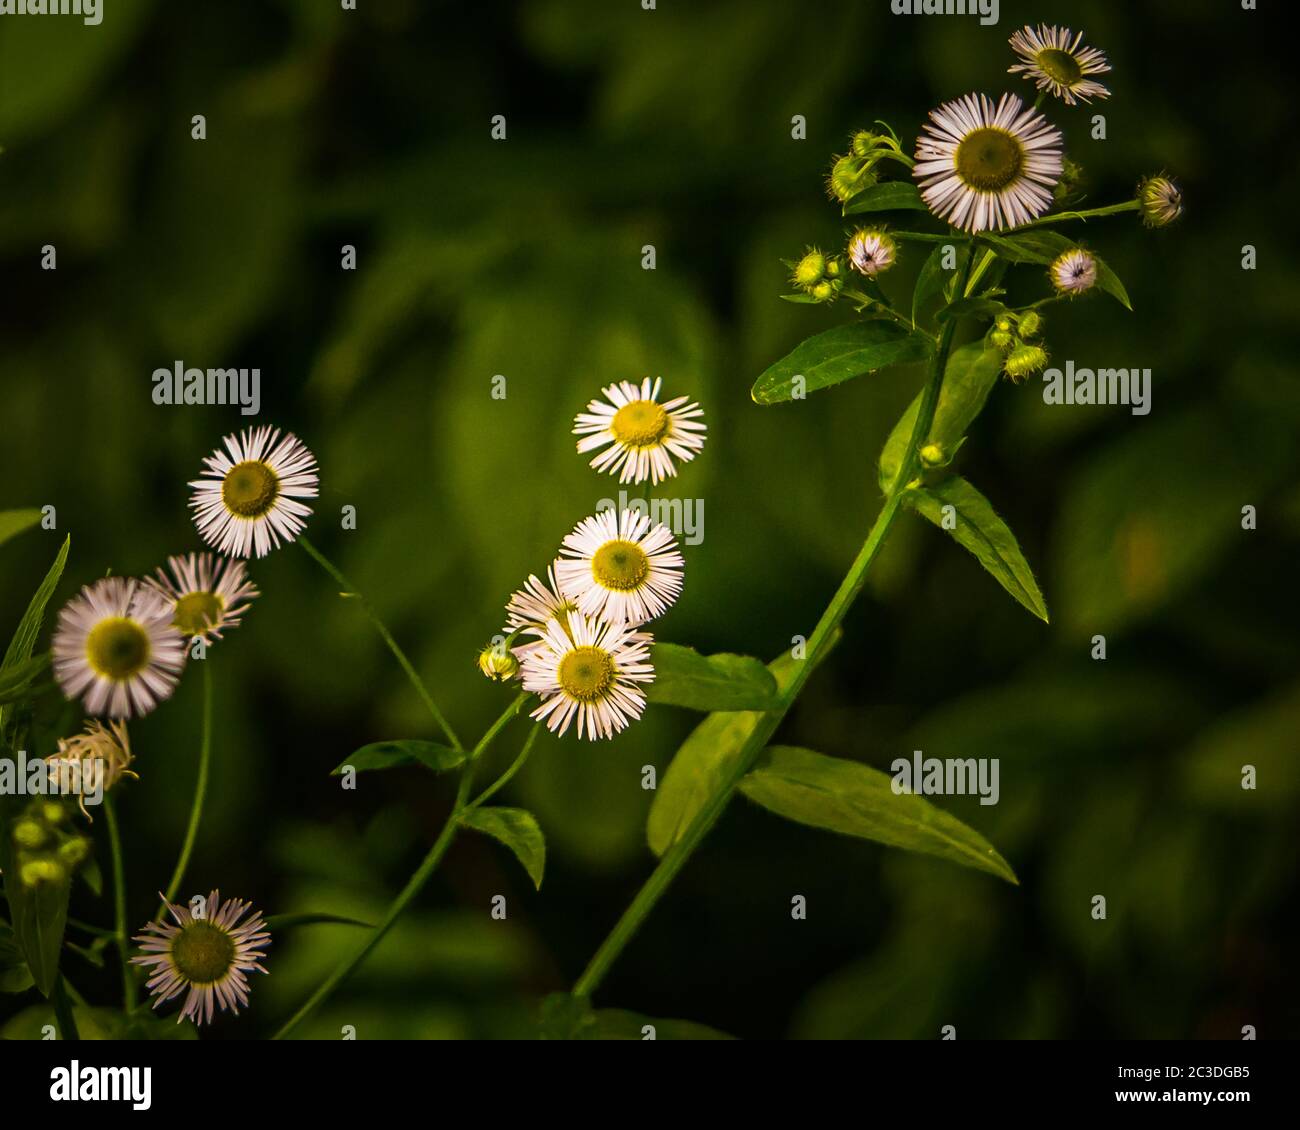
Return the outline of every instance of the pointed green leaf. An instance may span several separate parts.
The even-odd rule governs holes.
[[[910,332],[893,322],[863,321],[834,328],[805,340],[788,355],[768,368],[755,382],[751,394],[756,403],[768,405],[791,400],[796,377],[803,377],[805,392],[816,391],[865,374],[873,373],[886,366],[925,360],[933,350],[933,340],[923,333]]]
[[[70,544],[70,535],[65,538],[53,564],[33,596],[12,638],[0,667],[0,671],[8,671],[25,663],[30,659],[41,627],[46,607],[61,577],[67,560]],[[11,707],[0,706],[0,740],[3,740]]]
[[[943,262],[947,245],[937,244],[921,268],[914,288],[911,312],[911,318],[914,326],[918,325],[927,307],[941,296],[950,278],[955,277],[955,268],[943,268]]]
[[[651,651],[651,661],[655,670],[655,681],[645,686],[647,701],[705,711],[744,710],[765,710],[774,705],[777,695],[776,681],[763,663],[755,658],[724,653],[704,657],[693,649],[669,643],[655,643]]]
[[[877,183],[864,189],[849,199],[843,206],[842,215],[846,216],[874,212],[896,210],[906,210],[929,211],[914,183],[899,181]]]
[[[956,349],[949,357],[933,423],[928,436],[921,446],[936,444],[951,456],[981,411],[1001,372],[1003,356],[995,349],[987,348],[981,340]],[[880,457],[880,482],[882,489],[888,489],[900,467],[914,427],[921,400],[919,393],[891,432]]]
[[[435,772],[444,772],[455,768],[465,762],[465,753],[435,742],[419,740],[393,740],[369,744],[360,748],[342,762],[332,771],[331,775],[339,775],[349,767],[359,772],[421,764]]]
[[[1049,265],[1064,252],[1077,248],[1078,244],[1057,232],[1043,230],[1004,235],[985,234],[980,237],[1002,256],[1013,262]],[[1089,249],[1098,265],[1097,286],[1117,299],[1125,308],[1132,310],[1131,300],[1122,282],[1110,267],[1094,252]]]
[[[1025,560],[1014,535],[983,495],[963,478],[953,475],[936,484],[908,490],[904,503],[944,529],[945,507],[952,506],[955,526],[949,531],[958,542],[970,551],[1011,596],[1034,615],[1045,622],[1049,620],[1047,608],[1031,569]]]
[[[46,652],[8,668],[0,668],[0,704],[7,704],[21,700],[27,693],[33,681],[46,671],[50,663],[50,654]]]
[[[20,533],[34,526],[40,521],[41,513],[40,509],[18,509],[14,510],[0,511],[0,545]]]
[[[895,793],[891,776],[860,763],[830,757],[804,749],[776,746],[768,748],[752,772],[743,779],[740,788],[747,797],[769,810],[792,821],[936,857],[981,870],[1015,884],[1019,882],[1010,866],[983,836],[919,795]]]
[[[523,809],[501,807],[471,808],[461,814],[460,823],[494,837],[513,851],[538,889],[542,884],[545,862],[545,844],[542,832],[534,816]]]

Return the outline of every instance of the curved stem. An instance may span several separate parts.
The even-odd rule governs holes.
[[[465,806],[467,810],[479,807],[504,787],[516,774],[527,760],[541,727],[541,722],[535,722],[519,754],[510,766],[493,784],[489,786],[476,798]]]
[[[469,755],[462,769],[453,809],[431,848],[366,941],[353,955],[340,964],[312,995],[273,1036],[274,1041],[286,1038],[350,976],[386,935],[410,903],[424,887],[441,862],[453,840],[462,814],[466,809],[476,761],[510,720],[517,714],[529,695],[521,692],[484,734]]]
[[[166,913],[166,903],[174,902],[188,866],[196,840],[205,801],[210,772],[212,716],[213,711],[212,692],[212,680],[209,665],[209,660],[205,658],[202,662],[203,699],[198,774],[186,833],[175,868],[165,891],[164,900],[154,918],[160,922]]]
[[[412,664],[367,600],[353,584],[304,536],[299,536],[298,543],[342,588],[341,595],[356,599],[387,646],[398,662],[427,709],[452,746],[460,752],[464,748]]]
[[[105,795],[104,805],[110,850],[114,896],[114,933],[122,972],[124,1008],[129,1013],[134,1010],[136,1002],[136,985],[133,968],[129,961],[126,918],[126,898],[123,855],[118,824],[113,800]]]
[[[958,319],[950,319],[944,326],[930,370],[906,454],[890,487],[884,504],[855,559],[808,640],[805,657],[796,670],[777,707],[764,713],[740,750],[727,777],[665,854],[574,985],[574,996],[590,996],[701,841],[708,834],[799,695],[816,665],[816,661],[861,591],[870,568],[884,544],[903,503],[906,487],[917,470],[919,449],[932,424]],[[972,243],[956,293],[962,293],[970,277],[975,251]]]
[[[1141,202],[1135,199],[1123,203],[1079,211],[1070,211],[1052,214],[1030,222],[1005,234],[1013,235],[1017,232],[1038,227],[1075,220],[1083,220],[1141,210]]]

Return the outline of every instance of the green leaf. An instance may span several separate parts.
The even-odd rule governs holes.
[[[468,808],[459,818],[462,824],[492,836],[512,850],[538,889],[542,884],[545,861],[545,844],[542,832],[534,816],[523,809],[501,807]]]
[[[1002,366],[1002,354],[995,349],[987,348],[981,340],[956,349],[949,357],[933,423],[928,436],[921,445],[936,444],[949,454],[954,452],[983,408],[989,394],[998,381]],[[901,466],[922,399],[919,393],[892,430],[880,457],[880,486],[887,490]]]
[[[985,234],[980,237],[1001,255],[1014,262],[1049,265],[1064,252],[1077,248],[1078,244],[1059,233],[1044,230],[1025,232],[1003,236]],[[1097,286],[1114,297],[1127,309],[1132,310],[1131,300],[1122,282],[1110,267],[1096,253],[1089,250],[1096,261],[1098,270]]]
[[[810,294],[802,293],[795,293],[791,294],[785,294],[778,296],[783,300],[795,304],[803,304],[814,305],[819,304],[821,300],[814,297]]]
[[[655,855],[662,855],[681,835],[696,815],[733,773],[736,757],[762,717],[762,712],[720,712],[711,714],[700,722],[679,748],[656,790],[647,822],[647,841]],[[802,662],[786,652],[768,665],[780,694],[788,687]],[[830,640],[832,647],[839,637],[839,632]],[[827,646],[818,661],[832,650]]]
[[[922,267],[914,287],[911,314],[913,325],[918,325],[921,317],[928,305],[939,298],[950,278],[956,276],[955,268],[946,269],[942,266],[946,245],[940,244],[935,246]]]
[[[22,993],[34,984],[33,977],[15,937],[14,932],[7,922],[0,921],[0,992],[9,993]]]
[[[157,1015],[146,1008],[129,1016],[119,1010],[75,1004],[71,1009],[80,1040],[133,1040],[186,1041],[198,1039],[198,1030],[193,1023],[177,1023],[174,1017]],[[0,1040],[44,1040],[46,1026],[57,1025],[54,1008],[49,1004],[43,1003],[29,1007],[8,1020],[0,1031]]]
[[[898,181],[880,183],[870,186],[851,197],[843,206],[842,215],[846,216],[865,213],[894,210],[908,210],[929,211],[914,183]]]
[[[655,669],[655,680],[644,687],[648,702],[684,707],[702,711],[765,710],[774,706],[777,696],[776,681],[763,663],[755,658],[726,653],[704,656],[692,649],[669,643],[655,643],[651,651],[651,662]]]
[[[41,511],[37,509],[18,509],[14,510],[0,511],[0,545],[22,532],[37,524],[41,517]]]
[[[651,1018],[634,1012],[615,1009],[593,1010],[587,1001],[567,993],[553,993],[542,1002],[539,1035],[542,1040],[729,1040],[734,1038],[708,1026],[685,1020]]]
[[[50,654],[47,652],[11,667],[0,668],[0,704],[9,704],[21,700],[26,694],[32,682],[48,668],[50,663]]]
[[[812,392],[878,370],[888,365],[922,361],[933,351],[933,340],[924,334],[908,331],[893,322],[863,321],[834,328],[805,340],[788,355],[768,368],[755,382],[751,394],[756,403],[768,405],[792,400],[795,377],[802,376],[805,392]]]
[[[70,535],[65,538],[53,564],[31,599],[0,664],[0,672],[7,672],[25,663],[30,659],[43,620],[45,609],[60,579],[67,560],[70,544]],[[3,740],[11,708],[7,706],[0,706],[0,741]]]
[[[978,833],[919,795],[895,793],[891,776],[860,763],[830,757],[800,748],[777,746],[767,748],[755,769],[743,779],[740,788],[746,796],[769,810],[792,821],[936,857],[989,873],[1017,885],[1015,873],[997,851]]]
[[[1009,594],[1031,613],[1045,622],[1049,621],[1048,611],[1031,569],[1025,560],[1014,535],[983,495],[963,478],[953,475],[938,483],[908,490],[904,502],[939,527],[944,529],[944,507],[953,506],[955,513],[955,526],[949,531],[958,542],[970,551]]]
[[[348,766],[357,771],[381,770],[417,764],[421,764],[435,772],[443,772],[456,768],[465,761],[465,753],[435,742],[420,740],[392,740],[369,744],[360,748],[332,770],[331,775],[340,775]]]

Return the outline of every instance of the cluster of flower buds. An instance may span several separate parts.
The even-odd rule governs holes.
[[[1014,383],[1020,383],[1034,373],[1043,370],[1048,360],[1048,355],[1039,340],[1044,329],[1044,318],[1034,310],[1028,310],[1017,314],[1008,310],[996,319],[988,336],[988,342],[1004,354],[1003,371]]]
[[[21,883],[30,887],[61,881],[86,859],[90,851],[90,840],[73,827],[67,806],[59,799],[39,796],[31,802],[13,824],[12,830],[16,867]]]
[[[908,168],[911,163],[902,151],[898,137],[883,123],[876,123],[884,126],[886,133],[878,133],[871,130],[860,130],[852,135],[849,153],[836,157],[826,180],[827,192],[830,198],[844,204],[855,195],[876,183],[878,179],[877,167],[882,161],[893,160]]]
[[[838,297],[843,286],[844,265],[839,258],[823,254],[819,249],[812,247],[793,266],[791,278],[794,286],[818,302],[831,303]]]

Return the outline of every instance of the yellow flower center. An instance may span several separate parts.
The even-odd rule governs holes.
[[[616,539],[603,544],[592,557],[591,567],[594,580],[605,589],[623,592],[635,590],[645,581],[650,569],[648,557],[642,548],[634,542]]]
[[[177,969],[187,981],[200,985],[213,984],[222,980],[232,967],[235,955],[235,944],[226,932],[204,921],[196,921],[181,930],[172,943],[171,958]]]
[[[1036,57],[1037,65],[1048,77],[1059,84],[1068,87],[1079,81],[1083,76],[1083,71],[1075,57],[1068,52],[1060,49],[1048,48],[1039,52]]]
[[[125,681],[136,675],[148,664],[152,650],[148,634],[136,621],[126,617],[112,617],[100,621],[88,634],[86,642],[86,659],[96,674],[114,681]]]
[[[1020,173],[1024,160],[1024,151],[1020,142],[1010,132],[994,127],[981,127],[968,134],[959,144],[955,157],[956,171],[967,186],[983,191],[1000,191],[1015,181]]]
[[[561,661],[558,672],[558,681],[568,696],[584,703],[592,703],[602,699],[614,680],[616,671],[612,658],[604,649],[592,646],[580,646],[567,653]]]
[[[627,446],[637,448],[655,446],[669,429],[669,418],[663,407],[653,400],[637,400],[629,403],[617,411],[611,424],[611,430],[616,440]]]
[[[223,500],[228,510],[242,518],[257,518],[266,514],[272,507],[279,493],[279,478],[265,463],[258,461],[245,461],[236,465],[226,474],[222,487]]]
[[[181,597],[176,604],[173,621],[173,625],[183,634],[191,637],[201,635],[220,622],[225,604],[224,600],[213,592],[194,592]]]

